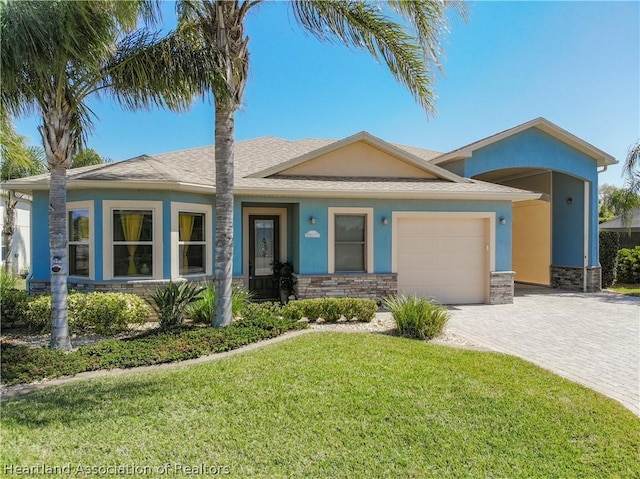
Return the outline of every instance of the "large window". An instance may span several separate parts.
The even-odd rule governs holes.
[[[93,201],[67,202],[67,252],[68,274],[70,276],[81,277],[93,279],[93,267],[94,263],[93,242]]]
[[[206,237],[205,224],[205,213],[179,212],[178,216],[179,230],[178,228],[179,242],[179,275],[204,274],[206,271]]]
[[[154,277],[153,223],[153,210],[112,209],[113,271],[113,277],[141,276]]]
[[[329,258],[328,273],[373,273],[373,208],[329,208]]]

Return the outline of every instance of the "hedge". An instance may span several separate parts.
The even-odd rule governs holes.
[[[625,248],[618,251],[617,259],[616,278],[616,282],[620,284],[636,284],[640,283],[640,246],[636,246],[634,249]]]
[[[616,272],[617,256],[620,245],[619,235],[617,232],[609,231],[599,231],[599,252],[602,275],[602,286],[605,287],[611,286],[616,281]]]

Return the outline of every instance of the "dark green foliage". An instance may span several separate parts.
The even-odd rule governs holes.
[[[399,333],[404,336],[422,339],[430,339],[441,333],[450,316],[446,308],[431,301],[424,298],[420,298],[413,295],[408,296],[398,295],[398,296],[386,298],[383,301],[384,306],[390,310],[396,322]]]
[[[197,323],[208,324],[212,324],[215,314],[215,284],[211,282],[204,285],[204,289],[200,295],[199,299],[190,305],[188,309],[188,314],[193,321]],[[253,294],[241,286],[234,286],[232,292],[232,315],[237,318],[241,311],[249,302],[253,298]]]
[[[289,296],[293,294],[296,280],[293,275],[294,269],[292,263],[276,261],[272,265],[273,273],[279,280],[279,286],[282,305],[288,303]]]
[[[618,251],[617,259],[616,280],[617,284],[636,284],[640,283],[640,246],[636,246],[634,249],[625,248]]]
[[[284,306],[282,310],[283,317],[299,319],[305,317],[310,321],[315,321],[322,319],[327,322],[335,322],[343,318],[348,321],[355,319],[358,321],[369,322],[373,319],[377,310],[377,305],[376,300],[360,298],[321,298],[317,299],[309,299],[293,301]]]
[[[0,298],[0,316],[2,328],[14,325],[15,323],[24,322],[25,311],[27,303],[27,296],[25,291],[11,288],[12,289],[3,289]]]
[[[161,329],[166,330],[182,325],[186,315],[189,305],[197,301],[205,288],[188,282],[175,283],[171,281],[166,286],[157,288],[155,292],[149,294],[154,303],[154,308],[157,312],[160,326]]]
[[[615,277],[617,258],[620,242],[618,233],[611,231],[599,231],[599,252],[602,275],[602,286],[605,287],[611,286],[615,281]]]
[[[192,327],[175,328],[169,331],[155,330],[127,340],[105,340],[69,353],[43,348],[30,348],[2,342],[1,359],[2,381],[8,384],[26,383],[45,378],[52,378],[80,373],[86,371],[117,368],[127,368],[185,360],[234,349],[248,344],[278,336],[287,331],[306,328],[306,324],[276,316],[267,308],[261,308],[258,304],[242,319],[224,328]]]
[[[146,301],[134,294],[97,292],[89,293],[76,293],[68,294],[68,321],[70,333],[84,333],[111,334],[129,330],[132,325],[143,324],[149,320],[150,309]],[[51,295],[43,295],[27,299],[24,318],[27,325],[32,329],[45,332],[51,330]]]

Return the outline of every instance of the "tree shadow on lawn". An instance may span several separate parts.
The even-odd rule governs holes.
[[[52,387],[10,400],[3,400],[2,409],[5,427],[12,423],[34,429],[58,423],[68,427],[75,427],[94,422],[97,416],[103,421],[121,419],[123,414],[122,407],[112,407],[117,403],[151,406],[156,402],[156,398],[166,394],[166,389],[154,373],[150,378],[148,371],[144,376],[136,374],[125,378],[105,377]],[[141,413],[149,412],[146,407]],[[133,411],[127,411],[130,415]]]

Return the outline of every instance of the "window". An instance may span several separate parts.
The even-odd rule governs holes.
[[[112,230],[113,238],[113,277],[140,276],[154,277],[153,227],[153,210],[113,209],[112,213],[113,225]]]
[[[329,208],[329,258],[328,273],[373,273],[373,208]]]
[[[178,219],[179,227],[178,231],[179,235],[179,275],[201,274],[205,274],[206,270],[206,247],[205,217],[204,213],[179,212]]]
[[[163,278],[163,201],[113,200],[104,200],[103,205],[103,230],[104,234],[103,251],[103,279],[125,278],[137,280],[153,279],[157,280]]]
[[[171,202],[171,278],[197,275],[202,276],[212,276],[212,206],[206,204]]]
[[[94,267],[93,238],[94,233],[93,214],[93,201],[67,202],[67,264],[69,276],[82,277],[90,279],[94,279],[93,275]]]
[[[80,209],[68,211],[68,274],[71,276],[77,276],[88,277],[90,270],[89,264],[90,256],[89,248],[90,238],[90,214],[88,209]]]
[[[335,272],[366,272],[366,215],[334,215],[335,227]]]

